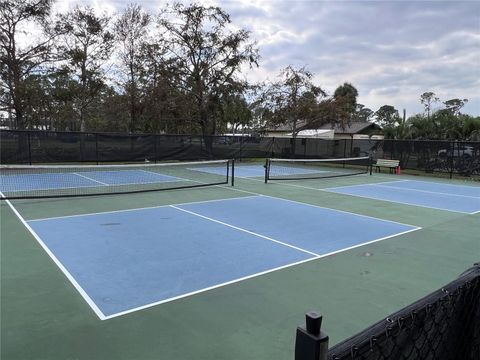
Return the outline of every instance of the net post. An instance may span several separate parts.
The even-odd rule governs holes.
[[[268,183],[269,171],[270,162],[268,158],[267,158],[265,162],[265,166],[264,164],[265,170],[265,178],[264,180],[266,185]]]
[[[306,325],[298,326],[296,331],[295,352],[295,360],[327,360],[328,350],[328,343],[329,339],[328,335],[321,331],[322,316],[317,312],[311,311],[305,314],[306,320]]]
[[[373,157],[371,154],[369,157],[369,174],[372,175],[373,163]]]
[[[232,159],[231,162],[231,186],[234,186],[234,180],[235,164],[235,159]]]

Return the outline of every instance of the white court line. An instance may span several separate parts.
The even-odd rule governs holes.
[[[422,229],[418,227],[398,233],[341,249],[328,253],[320,255],[303,250],[303,251],[314,255],[312,258],[307,259],[257,273],[194,291],[177,296],[141,306],[110,315],[105,316],[92,300],[48,248],[8,200],[6,200],[11,209],[26,227],[56,264],[64,273],[95,313],[101,320],[106,320],[148,308],[165,303],[184,298],[232,284],[266,274],[329,256],[347,251],[367,245]],[[237,228],[237,230],[251,232],[245,229]],[[187,210],[177,208],[180,211],[191,212]],[[284,245],[294,248],[294,246],[285,243]],[[201,217],[205,217],[198,214],[193,214]],[[266,237],[260,236],[269,240],[273,240]],[[225,225],[235,228],[236,227],[226,224]],[[219,201],[230,199],[220,199]],[[280,199],[282,200],[291,201],[286,199]],[[245,197],[231,199],[240,199]],[[220,222],[213,219],[211,219],[216,222]],[[359,216],[363,215],[353,214]],[[297,249],[302,251],[299,247]],[[3,198],[3,194],[0,194]],[[335,211],[337,210],[329,209]]]
[[[315,256],[320,256],[320,255],[302,248],[292,245],[286,243],[272,238],[267,236],[256,233],[243,228],[232,225],[219,220],[214,219],[189,210],[188,210],[172,205],[169,206],[175,209],[187,213],[225,226],[259,237],[263,239],[268,240],[281,245]]]
[[[101,214],[119,213],[123,212],[138,211],[152,209],[167,207],[171,206],[172,204],[165,204],[167,205],[162,205],[146,207],[134,208],[129,209],[115,210],[100,212],[81,214],[67,215],[55,217],[43,218],[27,220],[29,222],[46,221],[51,220],[69,218],[86,216],[103,215]],[[174,204],[173,205],[183,205],[204,203],[233,200],[246,198],[251,197],[257,197],[260,195],[254,194],[256,195],[248,196],[237,197],[222,199],[215,199],[199,201],[187,202],[182,203]]]
[[[422,192],[424,193],[435,194],[458,197],[469,198],[480,200],[480,197],[456,194],[446,193],[434,191],[422,190],[418,189],[406,188],[394,186],[385,185],[382,183],[379,183],[375,184],[364,184],[366,185],[370,185],[388,188],[392,189],[400,189],[410,191]],[[357,186],[359,185],[355,185],[353,186]]]
[[[188,297],[222,287],[236,283],[270,273],[302,264],[330,256],[347,251],[367,245],[371,244],[419,230],[419,229],[412,229],[402,232],[355,245],[328,253],[320,255],[307,259],[296,262],[271,269],[222,283],[177,296],[141,306],[107,316],[106,315],[105,320],[120,316],[169,302]]]
[[[22,216],[11,203],[9,200],[4,199],[14,213],[31,234],[54,262],[64,274],[67,278],[77,290],[87,303],[101,320],[105,320],[106,318],[102,311],[99,309],[95,303],[63,265],[58,259],[50,250],[46,245],[36,233],[25,220]],[[0,196],[4,197],[3,193],[0,192]]]
[[[93,181],[97,183],[99,183],[106,186],[110,186],[110,184],[99,181],[84,175],[78,174],[80,173],[73,172],[72,174],[76,175],[89,180]]]
[[[427,208],[438,210],[446,211],[464,214],[475,214],[470,212],[455,210],[444,208],[430,206],[405,202],[401,201],[376,198],[362,195],[350,194],[332,191],[326,190],[321,189],[323,190],[318,189],[318,190],[335,194],[345,195],[350,196],[364,198],[372,200],[376,200],[381,201],[392,203],[396,203],[413,206]]]
[[[261,197],[266,197],[274,199],[281,200],[307,206],[328,210],[330,211],[343,213],[351,215],[373,219],[379,221],[389,222],[405,226],[413,227],[421,230],[421,227],[409,224],[399,222],[391,220],[384,219],[362,214],[355,213],[343,210],[335,209],[321,206],[304,202],[292,200],[290,199],[277,197],[238,189],[231,188],[231,190],[243,192],[247,193]],[[329,192],[322,189],[313,188],[301,186],[303,188],[315,190]],[[279,185],[292,186],[296,186],[297,185],[277,183]],[[241,197],[237,199],[247,198],[250,196],[245,197]],[[251,180],[257,180],[255,179],[248,179]],[[333,191],[328,193],[334,193]]]
[[[117,317],[149,308],[162,304],[185,298],[229,285],[260,276],[266,274],[291,267],[318,259],[324,256],[320,256],[318,257],[314,257],[303,260],[285,265],[267,270],[232,280],[194,291],[186,293],[180,295],[144,305],[107,316],[101,320],[108,320]]]
[[[404,182],[409,182],[412,180],[400,180],[396,181],[385,181],[373,183],[362,184],[358,184],[348,185],[338,186],[332,187],[322,188],[322,190],[326,190],[339,189],[348,188],[356,186],[366,186],[371,185],[386,184]]]
[[[404,202],[388,200],[358,195],[348,194],[339,192],[331,191],[331,189],[346,188],[354,186],[358,186],[362,185],[362,184],[358,185],[351,185],[342,187],[332,188],[328,188],[322,189],[305,186],[299,185],[272,182],[272,184],[295,187],[317,191],[320,191],[335,194],[345,195],[364,198],[372,200],[384,201],[385,202],[396,203],[425,208],[429,208],[437,210],[447,211],[464,214],[475,214],[478,212],[468,212],[462,211],[443,208],[429,206],[423,205]],[[332,210],[336,211],[340,211],[348,213],[347,211],[338,210],[330,209]],[[351,213],[357,215],[362,216],[366,215],[355,214],[357,213]],[[364,185],[376,185],[374,184],[363,184]],[[387,221],[396,222],[390,220],[385,220],[383,221]],[[409,181],[408,179],[403,181]],[[383,219],[378,218],[377,219],[381,220]],[[303,204],[308,204],[307,202]],[[325,209],[329,209],[331,208],[327,208]]]

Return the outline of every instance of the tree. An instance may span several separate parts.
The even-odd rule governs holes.
[[[392,106],[390,105],[384,105],[378,109],[375,113],[376,119],[379,124],[380,125],[385,128],[393,128],[399,124],[400,120],[399,111]]]
[[[357,104],[356,107],[355,116],[356,120],[362,121],[363,122],[367,122],[371,120],[371,118],[375,115],[374,111],[366,107],[362,104]]]
[[[61,16],[60,25],[64,32],[60,46],[61,55],[65,61],[64,65],[66,70],[73,76],[77,83],[77,87],[75,97],[76,106],[80,125],[80,131],[85,131],[88,112],[90,104],[94,101],[105,85],[104,76],[104,65],[111,55],[114,43],[114,38],[108,27],[111,18],[107,16],[97,16],[91,7],[81,8],[77,7],[68,13]]]
[[[240,126],[245,127],[251,124],[252,118],[252,112],[248,105],[248,104],[244,97],[240,94],[236,94],[224,99],[221,109],[221,113],[220,115],[223,119],[222,123],[226,125],[231,124],[232,133],[235,134]]]
[[[187,6],[179,3],[175,3],[162,12],[158,22],[160,30],[166,44],[166,58],[179,89],[189,97],[194,111],[192,115],[199,126],[206,142],[207,149],[211,149],[211,142],[208,136],[216,133],[217,125],[216,115],[221,104],[221,99],[231,94],[240,92],[247,85],[237,77],[243,65],[254,66],[259,58],[255,43],[250,41],[250,33],[245,30],[234,30],[229,27],[231,21],[229,15],[219,7],[192,4]]]
[[[468,102],[468,99],[463,99],[463,100],[454,98],[456,99],[451,99],[444,102],[445,107],[446,105],[446,110],[452,113],[453,115],[458,116],[460,113],[461,108]]]
[[[338,87],[335,91],[333,96],[336,101],[344,107],[344,111],[353,115],[355,112],[357,105],[358,90],[354,86],[349,83],[345,83]]]
[[[145,43],[145,39],[150,22],[150,18],[149,14],[145,13],[139,5],[131,4],[126,9],[115,24],[115,33],[117,40],[120,44],[119,53],[122,67],[126,76],[126,80],[121,83],[128,98],[130,111],[130,120],[129,131],[134,133],[136,125],[139,109],[139,89],[143,66],[141,50]]]
[[[429,120],[432,111],[432,107],[434,103],[438,102],[440,99],[432,92],[425,92],[420,96],[420,100],[421,104],[423,104],[427,113],[427,117]]]
[[[313,83],[313,74],[303,67],[299,68],[295,68],[290,65],[283,69],[279,75],[279,81],[275,82],[267,89],[266,100],[266,105],[269,110],[269,122],[272,124],[289,124],[294,138],[295,138],[299,130],[297,127],[299,119],[309,123],[318,119],[318,102],[321,97],[327,96],[326,92]]]
[[[51,49],[53,40],[58,34],[49,27],[48,18],[50,14],[53,0],[9,0],[0,2],[0,77],[1,81],[0,86],[2,90],[0,100],[0,109],[6,111],[15,117],[16,128],[23,129],[29,126],[25,122],[25,110],[28,99],[26,95],[28,88],[27,80],[34,71],[39,71],[39,67],[50,61],[52,57]],[[23,46],[18,40],[19,36],[25,34],[27,25],[39,27],[39,39],[29,37],[30,45]]]

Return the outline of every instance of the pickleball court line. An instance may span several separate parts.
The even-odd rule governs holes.
[[[382,201],[392,203],[397,203],[412,206],[427,208],[444,211],[448,211],[458,213],[471,215],[480,212],[480,211],[470,212],[449,209],[430,206],[411,203],[390,200],[370,197],[337,192],[328,190],[334,188],[329,188],[323,189],[293,184],[289,184],[277,182],[272,182],[271,184],[286,186],[294,187],[312,190],[326,192],[332,194],[348,195],[349,196],[364,198],[372,200]],[[344,186],[344,188],[355,186],[368,185],[371,184],[361,184],[359,185],[352,185]],[[255,180],[253,179],[247,179],[250,180]],[[335,188],[340,188],[339,186]]]
[[[96,304],[70,273],[55,255],[50,250],[40,237],[30,226],[20,213],[16,209],[10,201],[6,199],[4,199],[10,208],[21,222],[27,229],[52,260],[64,274],[70,282],[74,287],[80,294],[98,317],[103,321],[107,318]],[[4,198],[4,194],[0,191],[0,196]]]
[[[405,231],[369,241],[327,253],[303,260],[267,270],[232,280],[194,291],[148,304],[106,316],[104,320],[106,320],[138,311],[158,305],[199,294],[205,292],[250,279],[277,271],[292,267],[309,262],[330,256],[371,244],[385,240],[419,230],[421,228],[414,228]]]
[[[416,231],[422,229],[418,226],[411,229],[380,238],[341,249],[321,255],[316,254],[311,258],[288,264],[232,280],[201,289],[151,303],[106,316],[97,306],[94,302],[55,256],[48,248],[41,239],[23,218],[11,203],[10,201],[6,200],[9,206],[38,242],[81,295],[99,318],[101,320],[106,320],[148,308],[179,299],[184,298],[215,289],[249,279],[283,269],[291,267],[308,262],[343,252],[363,246]],[[178,209],[182,211],[191,212],[184,209]],[[361,215],[350,213],[349,214],[361,216]],[[336,211],[333,208],[328,210]],[[241,199],[246,197],[241,197],[236,199]],[[230,200],[228,199],[218,199],[221,200]],[[291,201],[286,199],[280,199],[282,200]],[[241,228],[233,227],[239,230]],[[212,219],[216,222],[220,221]]]
[[[105,186],[109,186],[110,184],[96,180],[87,176],[79,174],[80,173],[74,172],[72,174],[76,175],[88,180],[93,181],[97,183],[101,184]]]
[[[321,255],[310,251],[290,244],[277,240],[267,236],[263,235],[257,233],[222,221],[206,216],[200,214],[189,210],[178,207],[174,205],[170,205],[169,207],[173,208],[180,211],[196,216],[206,220],[220,224],[224,226],[232,228],[239,231],[247,233],[278,244],[303,252],[317,257]]]
[[[33,222],[53,220],[58,219],[71,218],[85,216],[89,216],[106,214],[115,213],[127,212],[131,211],[144,210],[166,207],[173,205],[179,206],[184,205],[204,203],[223,201],[227,201],[246,198],[253,197],[262,196],[259,194],[255,194],[248,196],[234,197],[230,198],[214,199],[198,201],[186,202],[174,204],[169,204],[153,206],[127,209],[115,210],[106,211],[90,213],[59,216],[56,217],[42,218],[28,220],[28,222]],[[230,189],[229,186],[225,188]]]

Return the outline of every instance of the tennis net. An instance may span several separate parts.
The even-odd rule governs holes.
[[[355,157],[353,158],[314,159],[267,159],[265,167],[265,183],[269,180],[289,180],[312,179],[327,178],[372,173],[372,163],[370,157]]]
[[[233,172],[234,164],[233,160],[184,162],[172,163],[150,164],[110,165],[63,165],[59,166],[49,165],[42,166],[16,165],[0,165],[0,185],[1,199],[21,199],[44,198],[90,196],[157,191],[163,190],[202,187],[233,183]]]

